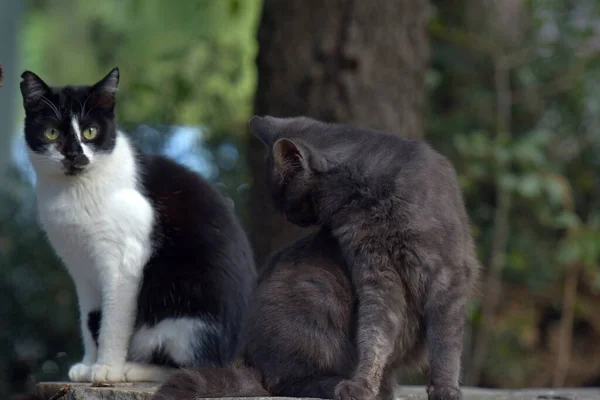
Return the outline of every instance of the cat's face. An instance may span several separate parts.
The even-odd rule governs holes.
[[[38,175],[53,176],[76,176],[94,168],[95,162],[105,154],[113,151],[116,140],[116,129],[114,115],[115,96],[118,88],[119,70],[115,67],[107,76],[92,86],[78,86],[50,87],[31,71],[23,72],[20,85],[25,113],[24,135],[29,151],[29,157]]]
[[[318,129],[318,122],[304,118],[291,118],[287,119],[270,117],[259,117],[255,116],[249,121],[250,131],[268,147],[267,166],[267,182],[276,208],[285,215],[290,222],[303,227],[319,224],[320,220],[319,210],[320,206],[318,193],[320,178],[328,172],[329,165],[326,159],[314,145],[309,143],[307,133],[313,129]]]

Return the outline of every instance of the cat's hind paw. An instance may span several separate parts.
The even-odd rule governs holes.
[[[166,381],[176,369],[152,365],[128,362],[128,363],[112,365],[96,364],[90,367],[91,381],[95,383],[107,383],[130,382],[159,382]]]
[[[94,364],[91,368],[91,381],[94,383],[117,383],[126,381],[125,376],[125,363],[121,364],[108,365],[102,364]]]
[[[335,391],[335,400],[374,400],[376,396],[367,386],[366,383],[362,383],[351,380],[344,380],[337,384]]]
[[[68,373],[69,379],[73,382],[91,382],[91,366],[83,363],[78,363],[71,366]]]
[[[151,365],[138,363],[126,363],[125,368],[125,378],[127,382],[162,382],[167,380],[178,369],[155,365]]]

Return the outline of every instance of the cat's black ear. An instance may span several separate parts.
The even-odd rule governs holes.
[[[23,99],[23,104],[25,108],[27,108],[32,105],[36,104],[44,95],[48,94],[51,90],[45,82],[34,73],[30,71],[25,71],[21,76],[22,80],[20,83],[20,88]]]
[[[248,122],[251,133],[255,136],[264,144],[269,148],[273,145],[273,141],[275,137],[275,125],[274,125],[271,117],[260,117],[255,115]]]
[[[273,145],[273,153],[274,165],[280,176],[284,178],[289,177],[303,170],[307,170],[324,172],[327,168],[327,161],[317,151],[310,146],[300,141],[293,141],[289,139],[282,138],[277,140]]]
[[[95,104],[110,108],[114,107],[116,94],[118,90],[119,78],[119,71],[118,67],[115,67],[102,79],[93,86],[91,90]]]

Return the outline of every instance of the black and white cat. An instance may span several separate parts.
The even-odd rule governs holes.
[[[140,154],[125,135],[116,128],[114,110],[120,72],[115,67],[107,76],[93,86],[50,87],[31,71],[24,72],[20,84],[25,112],[25,137],[31,162],[37,175],[36,193],[39,218],[52,246],[67,268],[75,284],[79,305],[85,355],[81,362],[71,367],[69,376],[72,381],[112,382],[164,380],[176,367],[213,366],[226,365],[238,355],[249,297],[255,285],[255,270],[252,252],[246,236],[233,212],[216,189],[195,173],[163,156]]]

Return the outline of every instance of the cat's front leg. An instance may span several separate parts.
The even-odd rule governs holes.
[[[351,379],[340,382],[335,389],[335,400],[374,400],[378,395],[385,368],[388,364],[395,347],[395,343],[404,320],[405,301],[402,286],[390,260],[386,258],[383,251],[371,254],[366,252],[356,256],[352,263],[352,278],[358,298],[358,313],[356,338],[359,360]]]
[[[105,285],[103,292],[102,308],[103,312],[100,329],[98,355],[97,361],[92,367],[90,379],[94,382],[120,382],[125,381],[125,373],[126,359],[135,321],[137,293],[139,286],[139,278],[118,270],[108,273],[113,276],[105,278]]]
[[[429,400],[456,400],[463,399],[459,387],[460,363],[463,343],[463,335],[465,320],[466,294],[467,290],[464,284],[455,283],[445,288],[436,288],[435,282],[429,295],[426,312],[427,330],[426,334],[428,347],[430,372],[430,383],[427,390]],[[448,282],[447,277],[443,277],[444,271],[439,274],[438,282]]]
[[[97,344],[93,336],[99,333],[91,330],[97,327],[94,322],[95,315],[99,312],[101,305],[101,299],[100,290],[83,278],[80,279],[74,278],[75,283],[80,312],[80,326],[84,348],[84,356],[81,362],[73,365],[69,370],[69,380],[76,382],[89,382],[91,379],[91,368],[97,359]]]
[[[145,262],[145,250],[136,240],[131,240],[121,248],[123,257],[118,264],[107,264],[101,275],[103,289],[102,298],[102,322],[100,328],[98,356],[97,361],[92,368],[92,382],[121,382],[126,380],[126,360],[135,322],[138,292]]]

